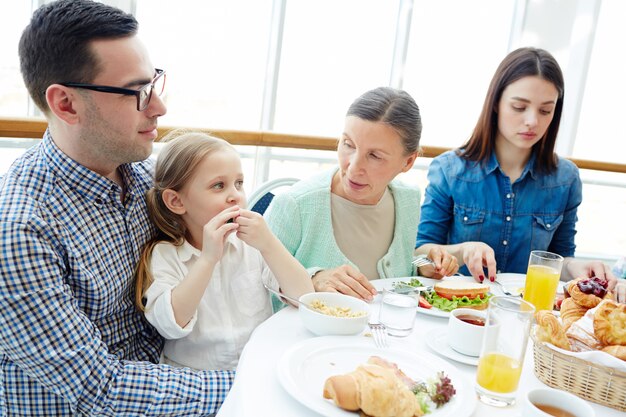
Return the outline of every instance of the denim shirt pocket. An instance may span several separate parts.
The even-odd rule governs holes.
[[[263,310],[265,304],[261,301],[266,295],[262,282],[261,275],[261,269],[250,271],[248,271],[238,276],[231,278],[231,284],[238,309],[246,316],[253,317]]]
[[[454,225],[450,243],[457,243],[469,241],[479,241],[486,215],[484,210],[455,206],[454,211]]]
[[[558,215],[534,215],[532,230],[531,246],[531,250],[547,250],[551,242],[554,233],[563,220],[563,214]]]

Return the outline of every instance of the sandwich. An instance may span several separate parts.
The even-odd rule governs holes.
[[[481,310],[487,308],[489,299],[491,296],[489,293],[490,289],[489,285],[459,280],[449,280],[439,282],[434,285],[433,291],[425,294],[427,301],[435,307],[443,311],[450,311],[457,308],[471,308]]]

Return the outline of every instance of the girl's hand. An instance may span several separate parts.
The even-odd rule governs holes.
[[[482,283],[486,278],[494,282],[496,275],[496,266],[495,255],[493,249],[485,243],[479,242],[467,242],[462,244],[462,252],[463,260],[468,269],[471,274],[477,281]],[[487,278],[485,276],[483,267],[487,267],[488,272]]]
[[[235,220],[242,210],[238,206],[234,206],[224,210],[209,221],[203,228],[203,242],[201,256],[203,259],[213,264],[217,263],[222,258],[225,241],[228,236],[239,228],[239,224]],[[232,219],[232,223],[228,221]]]
[[[430,259],[434,262],[434,265],[428,265],[419,268],[420,275],[437,279],[440,279],[445,276],[451,276],[458,272],[459,268],[459,264],[457,258],[449,253],[447,250],[440,246],[435,246],[429,250],[428,257]]]
[[[262,252],[274,242],[275,238],[261,214],[248,210],[244,210],[242,209],[234,222],[238,224],[237,237],[246,243]]]

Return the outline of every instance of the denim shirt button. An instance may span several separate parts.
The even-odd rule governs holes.
[[[468,221],[468,217],[466,216],[463,218],[464,222],[467,222]]]
[[[511,198],[511,194],[509,193],[507,193],[506,196],[507,199]]]
[[[551,228],[551,224],[546,224],[546,226],[548,229]]]
[[[507,216],[506,219],[507,223],[509,221],[511,221],[511,217],[509,216]]]
[[[506,246],[508,243],[507,239],[506,241],[505,239],[502,243],[504,243],[502,244]]]

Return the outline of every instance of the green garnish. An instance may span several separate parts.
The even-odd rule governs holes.
[[[392,283],[392,287],[394,288],[407,286],[416,287],[421,287],[424,285],[416,278],[411,278],[409,282],[400,281]]]

